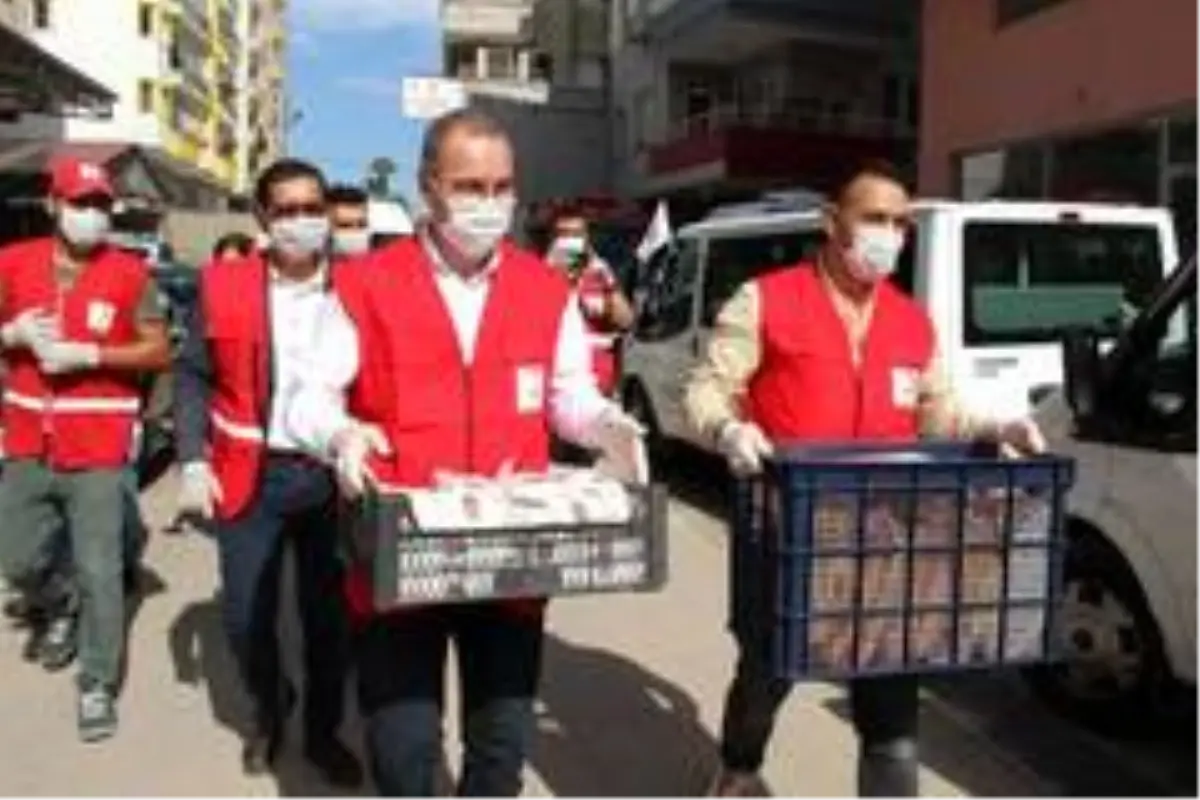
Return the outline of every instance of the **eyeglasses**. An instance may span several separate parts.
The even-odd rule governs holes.
[[[273,219],[283,219],[304,216],[323,216],[326,212],[326,204],[319,202],[312,202],[269,207],[267,210],[268,216]]]

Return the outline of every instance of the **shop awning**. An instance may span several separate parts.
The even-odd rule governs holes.
[[[115,93],[9,27],[0,24],[0,117],[14,117],[28,112],[56,116],[105,116],[109,114],[116,99]]]

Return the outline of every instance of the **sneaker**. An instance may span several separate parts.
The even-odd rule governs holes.
[[[81,740],[86,743],[95,743],[112,737],[116,733],[118,721],[114,695],[108,688],[92,682],[80,688],[78,706],[78,729]]]
[[[68,666],[74,661],[77,651],[77,616],[72,613],[64,613],[52,619],[46,629],[38,648],[38,659],[46,670],[52,672],[60,671]]]
[[[757,774],[752,772],[735,771],[722,767],[718,772],[706,794],[707,797],[730,797],[734,798],[763,797],[767,795],[766,788]]]

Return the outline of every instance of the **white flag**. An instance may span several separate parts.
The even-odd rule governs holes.
[[[659,200],[654,215],[643,237],[636,250],[636,256],[639,262],[645,264],[662,248],[670,244],[673,240],[673,233],[671,227],[667,205],[665,201]]]

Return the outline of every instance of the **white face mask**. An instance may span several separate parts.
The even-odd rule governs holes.
[[[357,255],[365,253],[370,249],[371,232],[366,229],[348,229],[333,231],[333,249],[335,253],[346,256]]]
[[[460,195],[448,198],[446,202],[449,218],[442,226],[443,233],[461,250],[463,255],[474,260],[481,260],[493,253],[500,241],[511,229],[515,208],[515,196],[503,195],[492,198],[484,198],[471,195]]]
[[[106,211],[93,208],[79,208],[64,204],[59,211],[58,225],[63,238],[74,247],[86,250],[94,248],[104,240],[111,228],[111,217]]]
[[[299,216],[272,221],[268,231],[272,248],[280,253],[293,257],[307,257],[324,251],[329,242],[330,230],[330,222],[326,216]]]
[[[875,283],[893,274],[896,270],[905,242],[905,233],[889,225],[860,225],[855,232],[853,241],[847,261],[851,272],[857,279],[867,283]]]
[[[574,235],[570,236],[562,236],[555,239],[550,248],[547,259],[552,263],[568,267],[576,267],[588,251],[588,243],[586,237]]]

